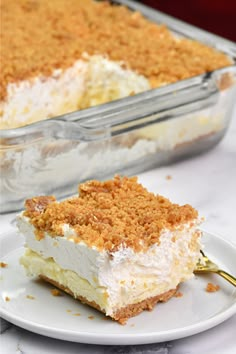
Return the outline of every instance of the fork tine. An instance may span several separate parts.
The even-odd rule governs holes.
[[[200,250],[200,254],[201,253],[203,257],[207,257],[206,256],[202,250]]]
[[[203,273],[212,272],[218,274],[235,286],[236,286],[236,278],[233,276],[220,269],[219,268],[219,267],[206,256],[202,250],[200,250],[200,252],[202,255],[205,262],[205,265],[202,265],[199,259],[198,263],[196,265],[196,270],[195,268],[194,273]]]

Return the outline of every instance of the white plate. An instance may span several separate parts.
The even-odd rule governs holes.
[[[136,317],[129,320],[125,326],[120,325],[110,320],[105,320],[103,315],[65,294],[60,297],[54,297],[51,293],[52,286],[32,280],[26,277],[23,269],[19,264],[19,258],[23,252],[23,239],[14,233],[9,233],[1,237],[1,251],[0,260],[7,263],[8,267],[1,269],[0,294],[1,316],[7,320],[19,326],[36,333],[55,338],[82,343],[115,345],[142,344],[171,340],[195,334],[217,325],[236,313],[236,292],[235,288],[217,275],[198,276],[186,283],[181,285],[180,290],[184,295],[179,298],[173,298],[165,304],[158,304],[152,312],[144,312]],[[236,271],[236,247],[218,237],[204,233],[203,241],[208,255],[226,270],[232,273]],[[221,285],[220,291],[213,293],[208,293],[204,290],[208,282]],[[34,299],[27,298],[27,294],[34,297]],[[10,297],[10,301],[5,301],[6,297]]]

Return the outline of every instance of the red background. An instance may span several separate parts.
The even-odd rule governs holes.
[[[141,2],[184,21],[211,32],[236,42],[236,0],[166,0],[144,0],[139,2]]]

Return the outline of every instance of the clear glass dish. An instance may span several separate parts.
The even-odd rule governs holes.
[[[79,182],[89,179],[101,179],[108,178],[117,173],[132,175],[145,170],[204,152],[213,147],[222,139],[229,124],[236,98],[236,45],[229,41],[203,31],[132,1],[121,0],[117,3],[127,4],[131,9],[140,11],[147,17],[158,23],[165,23],[175,35],[193,38],[214,47],[228,55],[232,60],[232,66],[221,69],[136,95],[84,110],[78,111],[15,129],[4,130],[0,131],[1,179],[1,195],[0,204],[1,212],[8,212],[22,208],[25,199],[36,195],[53,194],[58,198],[77,193],[77,186]]]

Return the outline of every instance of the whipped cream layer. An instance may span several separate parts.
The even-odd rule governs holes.
[[[48,262],[56,263],[51,267],[58,267],[57,274],[53,280],[70,289],[75,297],[86,297],[90,302],[94,301],[106,314],[111,316],[117,310],[146,299],[176,288],[179,283],[190,279],[193,275],[193,270],[199,258],[200,244],[200,232],[197,228],[199,220],[183,225],[173,231],[163,230],[160,237],[159,244],[154,245],[144,252],[135,252],[130,248],[121,247],[115,252],[100,251],[93,247],[89,247],[83,242],[75,243],[73,239],[74,231],[69,225],[64,224],[64,237],[52,237],[47,234],[40,240],[36,239],[33,226],[27,217],[21,215],[18,219],[18,225],[20,232],[24,234],[27,248],[33,251],[36,255],[29,251],[22,257],[21,262],[26,268],[29,275],[38,276],[46,269],[44,276],[51,278],[54,271],[48,273]],[[64,270],[69,271],[72,276],[67,277],[66,283],[63,284]],[[87,285],[79,287],[75,283],[77,278],[78,283],[85,281]],[[59,270],[63,270],[61,278]]]
[[[100,55],[89,56],[85,53],[82,59],[75,62],[73,66],[65,70],[59,69],[54,70],[50,77],[41,76],[18,82],[8,84],[7,89],[7,97],[5,101],[0,103],[0,129],[5,129],[14,128],[52,117],[56,117],[63,114],[100,104],[141,92],[150,89],[150,83],[145,77],[123,67],[123,63],[112,61],[105,57]]]

